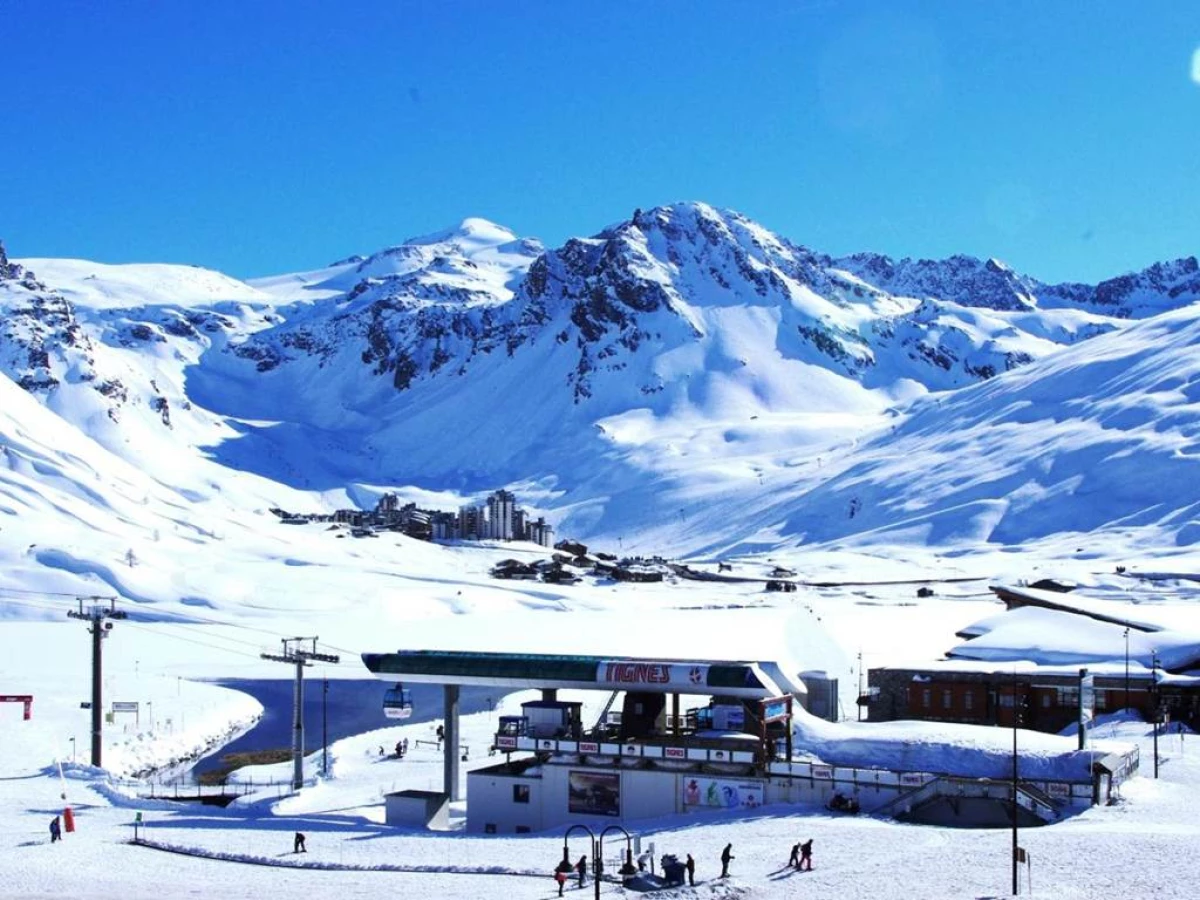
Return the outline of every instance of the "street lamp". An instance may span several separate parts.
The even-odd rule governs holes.
[[[1017,677],[1014,672],[1013,683],[1013,741],[1012,764],[1012,893],[1015,897],[1019,892],[1018,876],[1019,878],[1018,859],[1019,852],[1018,835],[1018,748],[1017,744],[1018,734],[1019,710]]]
[[[74,763],[76,759],[76,736],[70,737],[70,741],[72,745],[72,763]]]
[[[569,836],[576,830],[582,830],[588,834],[593,862],[593,868],[596,879],[596,896],[599,897],[599,872],[596,860],[596,836],[588,826],[581,824],[576,824],[569,827],[564,835],[563,858],[556,868],[559,872],[569,873],[573,871],[574,867],[570,860],[570,854],[568,844]]]
[[[1157,672],[1157,650],[1151,650],[1152,670],[1153,710],[1153,722],[1154,776],[1156,780],[1159,776],[1159,764],[1158,741],[1159,724],[1161,717],[1161,710],[1159,700],[1159,696]]]
[[[322,758],[322,773],[323,777],[328,777],[327,743],[327,700],[329,688],[327,675],[323,680],[322,707],[322,735],[323,739]]]
[[[1129,638],[1130,630],[1127,626],[1124,630],[1125,646],[1125,670],[1124,693],[1124,708],[1129,709],[1129,704],[1130,676],[1129,671]]]
[[[618,871],[623,880],[636,874],[637,870],[632,861],[632,851],[631,836],[621,825],[607,825],[601,832],[598,841],[597,862],[595,867],[596,883],[596,897],[599,898],[599,886],[603,862],[603,839],[611,831],[620,831],[625,837],[627,845],[625,862]]]

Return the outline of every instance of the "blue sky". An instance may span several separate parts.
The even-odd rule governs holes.
[[[1191,76],[1200,23],[1188,2],[924,2],[526,2],[274,2],[70,2],[4,3],[0,61],[0,233],[13,255],[195,263],[245,277],[313,268],[354,252],[369,252],[478,214],[554,245],[658,204],[694,199],[739,210],[794,241],[834,254],[870,249],[901,256],[992,255],[1044,280],[1094,280],[1197,251],[1200,216],[1200,87]]]

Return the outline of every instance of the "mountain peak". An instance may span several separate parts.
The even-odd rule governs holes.
[[[456,226],[429,234],[408,239],[404,244],[411,245],[432,245],[445,243],[464,244],[476,247],[501,245],[515,241],[518,237],[512,230],[483,218],[477,217],[466,217]]]

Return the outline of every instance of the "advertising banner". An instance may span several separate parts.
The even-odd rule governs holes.
[[[763,784],[759,782],[739,780],[689,776],[681,779],[682,803],[684,807],[696,807],[738,809],[751,809],[759,807],[763,804]]]
[[[620,817],[620,774],[579,770],[573,770],[568,773],[568,812],[575,814]]]
[[[788,718],[790,711],[790,697],[785,697],[781,698],[774,698],[763,703],[763,721],[767,723]]]
[[[139,709],[139,702],[133,702],[113,701],[111,705],[112,712],[130,712],[137,713]]]

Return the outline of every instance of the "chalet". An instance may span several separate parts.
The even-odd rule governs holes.
[[[492,577],[503,579],[537,580],[539,572],[536,566],[513,559],[505,559],[496,564],[490,571]]]
[[[1010,726],[1019,708],[1023,727],[1055,733],[1078,721],[1085,672],[1097,715],[1131,708],[1149,722],[1162,718],[1200,728],[1200,636],[1184,633],[1129,604],[1057,590],[1056,588],[992,587],[1008,611],[964,628],[957,634],[965,642],[949,651],[948,658],[920,665],[872,669],[868,675],[868,692],[858,699],[872,721],[911,719]],[[1054,665],[1029,661],[1030,655],[1054,659]]]

